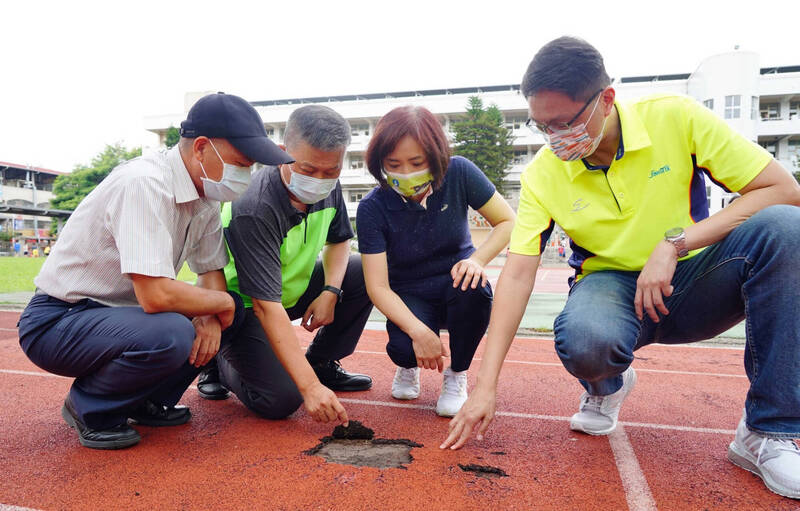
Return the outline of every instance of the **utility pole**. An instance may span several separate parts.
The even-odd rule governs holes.
[[[31,187],[32,191],[32,195],[33,207],[35,208],[37,207],[36,196],[35,175],[33,171],[29,170],[26,173],[27,180],[26,181],[26,185]],[[37,247],[40,242],[40,235],[38,227],[38,216],[33,216],[34,224],[34,230],[37,242]]]

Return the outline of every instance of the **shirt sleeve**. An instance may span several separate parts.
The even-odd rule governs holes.
[[[203,229],[203,234],[200,240],[187,256],[187,261],[191,270],[199,275],[208,272],[222,269],[228,262],[228,255],[225,248],[223,232],[218,208],[210,210],[207,210],[203,216],[197,221],[202,221],[205,225]]]
[[[158,179],[140,176],[130,179],[124,186],[120,186],[118,194],[107,210],[106,223],[112,233],[120,258],[120,270],[122,274],[139,274],[151,277],[160,277],[175,278],[172,256],[173,252],[173,240],[169,227],[176,213],[173,199]]]
[[[341,184],[337,182],[336,187],[332,193],[336,210],[336,212],[330,224],[326,241],[332,244],[339,243],[353,238],[354,234],[349,219],[341,188]]]
[[[751,182],[767,165],[773,158],[766,150],[733,130],[725,121],[708,109],[690,98],[685,98],[684,112],[688,127],[689,144],[696,167],[705,170],[713,181],[730,191],[738,191]]]
[[[485,205],[495,193],[495,187],[483,172],[474,163],[467,159],[462,157],[454,157],[454,162],[462,163],[464,184],[466,193],[467,201],[470,207],[476,211]]]
[[[382,216],[377,211],[377,196],[371,195],[359,202],[357,213],[356,224],[358,235],[358,242],[359,252],[363,254],[374,254],[386,252],[387,246],[385,232],[381,225]]]
[[[281,302],[282,286],[280,249],[283,237],[276,217],[270,208],[266,208],[263,215],[256,216],[250,214],[234,215],[231,219],[226,232],[226,239],[234,261],[238,280],[239,290],[244,294],[253,298],[266,301]]]
[[[535,159],[521,176],[521,190],[517,215],[511,237],[509,250],[516,254],[533,256],[542,254],[554,226],[553,219],[540,203],[533,192],[531,183],[532,179],[531,175],[535,167],[536,161]]]

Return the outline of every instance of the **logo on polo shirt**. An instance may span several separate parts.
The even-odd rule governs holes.
[[[590,204],[584,202],[584,199],[580,198],[573,202],[571,213],[572,212],[576,212],[584,209],[588,207]]]
[[[448,208],[448,204],[444,204],[441,208],[440,211],[444,211]]]
[[[671,169],[669,165],[665,165],[663,166],[657,170],[651,170],[649,177],[651,179],[657,176],[665,173],[670,171]]]

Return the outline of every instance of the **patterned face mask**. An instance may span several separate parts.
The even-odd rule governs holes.
[[[383,170],[387,177],[387,181],[391,188],[401,195],[407,197],[414,197],[426,191],[431,185],[433,178],[429,168],[419,171],[406,174],[394,173],[390,172]]]
[[[560,159],[564,161],[572,161],[584,158],[591,155],[596,149],[602,139],[607,118],[605,116],[600,132],[596,137],[592,138],[585,127],[592,117],[599,103],[600,98],[599,96],[594,107],[586,122],[575,125],[566,130],[558,130],[543,134],[549,146],[555,155]]]

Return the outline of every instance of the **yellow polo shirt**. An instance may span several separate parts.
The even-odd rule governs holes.
[[[521,175],[521,194],[516,222],[511,236],[510,251],[521,255],[540,255],[552,231],[553,222],[558,223],[572,240],[573,255],[570,261],[578,279],[591,272],[605,270],[641,271],[656,244],[669,228],[689,226],[709,216],[704,176],[730,191],[739,191],[764,169],[772,158],[763,148],[739,135],[715,114],[689,97],[674,95],[652,95],[626,103],[616,102],[622,133],[620,146],[616,158],[605,172],[601,167],[591,167],[581,160],[565,162],[556,157],[547,145],[543,147]],[[686,258],[701,252],[695,249]]]

